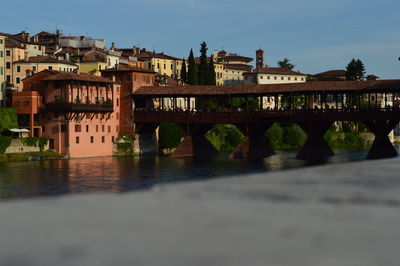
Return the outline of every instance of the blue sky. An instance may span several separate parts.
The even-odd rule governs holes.
[[[27,30],[34,34],[42,30],[54,32],[57,27],[67,35],[88,35],[95,38],[105,38],[108,46],[114,41],[118,47],[129,47],[136,45],[179,57],[186,57],[191,47],[197,54],[201,42],[206,41],[210,51],[223,48],[227,51],[253,57],[257,48],[265,49],[267,65],[275,66],[277,61],[286,57],[295,65],[297,70],[307,73],[316,73],[331,69],[343,69],[352,58],[359,58],[364,62],[368,74],[372,73],[384,78],[400,78],[400,1],[396,0],[281,0],[277,1],[261,0],[118,0],[111,1],[99,0],[21,0],[16,2],[10,1],[3,3],[0,12],[0,31],[11,33]]]

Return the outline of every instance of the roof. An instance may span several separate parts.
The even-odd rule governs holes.
[[[164,95],[166,96],[171,95],[224,95],[267,94],[275,94],[295,92],[319,92],[323,91],[327,92],[356,91],[400,90],[400,80],[374,80],[370,81],[323,81],[309,82],[285,84],[247,85],[219,86],[191,86],[151,87],[140,87],[132,94],[137,95],[157,95],[155,96]]]
[[[0,32],[0,36],[1,35],[18,42],[20,43],[33,44],[38,45],[38,43],[35,43],[30,41],[26,41],[23,39],[17,36],[11,34],[5,33]]]
[[[307,76],[306,74],[283,68],[273,67],[266,67],[259,69],[255,69],[254,72],[248,72],[243,74],[269,74],[284,75],[288,75]]]
[[[346,75],[346,71],[344,70],[330,70],[328,71],[322,72],[314,75],[314,76],[319,77],[345,77]]]
[[[64,60],[58,60],[58,59],[51,56],[36,56],[34,57],[30,57],[27,59],[26,59],[14,62],[17,63],[35,63],[54,64],[64,64],[68,65],[77,66],[77,65],[68,61]]]
[[[224,69],[237,70],[247,71],[251,71],[252,67],[252,66],[247,65],[243,64],[224,64]]]
[[[116,67],[102,70],[100,71],[105,73],[114,72],[139,72],[144,73],[155,74],[155,72],[147,69],[135,67],[123,65],[122,66],[121,64]]]
[[[249,62],[253,61],[253,58],[237,55],[233,54],[229,54],[229,55],[223,57],[220,59],[227,61],[244,61]]]
[[[143,51],[139,53],[134,55],[135,56],[138,58],[144,59],[149,58],[149,59],[152,58],[162,59],[169,60],[181,60],[181,59],[171,56],[167,55],[163,53],[156,53],[147,51]]]
[[[113,81],[103,77],[96,76],[84,74],[80,74],[69,72],[62,72],[58,71],[53,75],[42,80],[47,81],[65,81],[69,80],[80,81],[90,82],[101,83],[113,83]]]
[[[7,130],[14,133],[28,133],[31,131],[27,129],[19,129],[15,128],[11,128],[9,129],[5,129]]]
[[[25,47],[20,43],[18,43],[9,39],[6,39],[5,42],[5,47],[8,48],[16,48],[25,49]]]

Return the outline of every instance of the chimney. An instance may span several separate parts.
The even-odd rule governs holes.
[[[264,51],[260,49],[256,51],[256,67],[257,71],[262,70],[260,69],[264,68]]]

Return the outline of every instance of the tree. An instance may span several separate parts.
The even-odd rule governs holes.
[[[201,43],[200,54],[200,62],[198,70],[198,81],[199,85],[206,85],[208,84],[209,74],[209,67],[207,61],[207,53],[208,47],[207,49],[207,45],[204,41]]]
[[[365,74],[365,68],[363,62],[359,59],[355,60],[354,57],[349,63],[346,68],[346,79],[349,80],[361,80],[364,78]]]
[[[290,61],[290,60],[286,58],[285,57],[282,61],[278,61],[278,65],[282,68],[290,70],[293,70],[295,66],[296,65],[294,65],[288,62]]]
[[[193,51],[191,48],[190,53],[188,60],[189,63],[188,67],[187,80],[188,84],[193,85],[198,85],[198,80],[197,67],[193,53]]]
[[[214,63],[214,59],[213,56],[211,56],[210,61],[208,65],[208,79],[207,77],[208,82],[207,85],[216,85],[216,75]]]
[[[187,83],[187,76],[186,63],[184,58],[183,61],[180,76],[181,74],[181,79],[183,82]]]

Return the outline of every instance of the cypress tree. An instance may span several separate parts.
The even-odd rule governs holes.
[[[214,63],[213,61],[214,61],[213,55],[211,55],[209,64],[208,65],[208,84],[206,85],[216,85],[216,75]]]
[[[197,68],[195,60],[193,53],[193,51],[191,48],[190,53],[188,60],[188,67],[187,80],[188,84],[193,85],[198,85],[198,79]]]
[[[201,43],[200,54],[200,62],[198,72],[198,79],[199,85],[207,85],[208,83],[208,79],[209,75],[207,59],[207,53],[208,47],[207,49],[207,45],[204,41]]]
[[[346,79],[349,80],[360,80],[364,78],[365,74],[365,68],[363,62],[359,59],[355,60],[354,57],[347,66],[346,69]]]
[[[185,82],[186,84],[187,82],[187,76],[186,63],[184,58],[183,61],[180,76],[181,74],[181,81]]]

